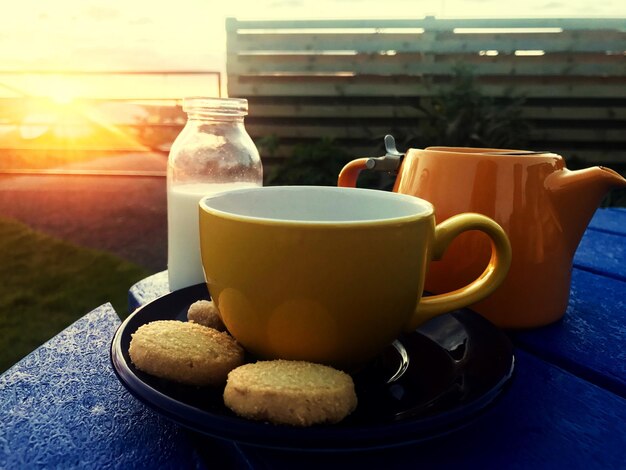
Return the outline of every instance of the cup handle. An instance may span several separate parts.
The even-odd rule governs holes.
[[[422,297],[406,330],[411,331],[424,322],[438,315],[471,305],[483,299],[492,293],[504,280],[511,264],[512,254],[510,242],[504,230],[493,220],[481,214],[469,213],[464,213],[451,217],[435,227],[435,235],[431,257],[432,260],[439,260],[454,238],[466,231],[478,230],[487,234],[491,240],[491,257],[487,266],[481,275],[475,280],[466,286],[451,292],[430,296]]]
[[[368,158],[358,158],[346,164],[341,171],[339,175],[337,185],[340,187],[356,187],[357,180],[360,172],[367,168],[367,164]]]

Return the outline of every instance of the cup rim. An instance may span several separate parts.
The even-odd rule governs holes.
[[[326,228],[339,227],[372,226],[383,226],[393,224],[406,223],[427,218],[434,215],[434,207],[430,202],[412,195],[374,189],[345,187],[301,185],[287,185],[283,186],[265,186],[233,189],[201,197],[199,204],[200,210],[223,218],[242,222],[257,223],[266,225],[287,226],[300,226]],[[252,216],[218,209],[210,206],[208,201],[225,197],[229,194],[236,193],[253,192],[284,189],[288,191],[297,190],[309,190],[333,192],[347,192],[358,191],[373,194],[377,197],[406,201],[420,206],[422,210],[405,216],[389,216],[372,219],[346,220],[308,220]]]

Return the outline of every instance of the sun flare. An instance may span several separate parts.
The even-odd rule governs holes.
[[[52,80],[47,84],[45,92],[47,96],[51,98],[56,104],[63,105],[67,105],[73,103],[80,95],[80,91],[75,82],[71,82],[63,77],[60,77],[56,80]]]

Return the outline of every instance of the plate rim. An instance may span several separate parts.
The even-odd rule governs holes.
[[[110,343],[109,358],[116,377],[130,394],[153,411],[184,427],[202,435],[250,446],[294,451],[299,450],[322,452],[352,451],[390,448],[427,441],[452,433],[470,424],[486,409],[497,400],[509,386],[515,374],[515,354],[509,337],[486,320],[510,345],[510,363],[507,372],[486,392],[472,401],[434,415],[366,426],[333,427],[333,425],[322,425],[302,428],[251,420],[236,416],[224,416],[192,406],[162,392],[136,375],[127,362],[121,347],[121,340],[130,322],[149,307],[175,295],[182,296],[186,289],[199,288],[202,283],[172,292],[166,293],[139,307],[126,318],[117,328]],[[182,415],[196,413],[213,421],[209,427],[203,426],[199,419],[189,419]],[[289,440],[294,444],[273,442],[285,433],[290,433]],[[176,412],[172,411],[160,402],[167,402]],[[297,444],[296,441],[309,441],[310,445]],[[342,445],[342,439],[347,437],[349,442]],[[233,432],[233,426],[244,429]],[[359,440],[368,441],[363,445],[358,445]],[[226,431],[219,434],[218,430]]]

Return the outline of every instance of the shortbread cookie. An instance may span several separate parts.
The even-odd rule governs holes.
[[[189,321],[215,329],[219,331],[223,331],[226,329],[222,321],[219,311],[212,301],[204,300],[199,300],[190,306],[187,313],[187,317]]]
[[[129,352],[132,361],[138,369],[155,376],[186,384],[199,386],[224,384],[229,371],[243,363],[244,351],[230,335],[198,324],[171,320],[161,320],[142,325],[132,336]]]
[[[348,374],[328,366],[300,361],[274,360],[276,361],[262,361],[238,367],[229,373],[224,393],[224,403],[236,414],[246,418],[296,426],[308,426],[321,423],[335,423],[341,421],[356,408],[357,400],[352,379]]]

